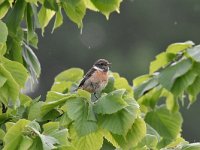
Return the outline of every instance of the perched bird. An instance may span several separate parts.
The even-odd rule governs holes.
[[[108,82],[108,76],[109,66],[112,64],[107,61],[108,60],[102,59],[100,59],[96,61],[93,66],[86,74],[80,83],[77,89],[79,88],[87,91],[91,93],[94,93],[94,95],[97,99],[96,93],[101,92],[106,86]]]

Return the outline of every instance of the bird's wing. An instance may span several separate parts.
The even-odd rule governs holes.
[[[95,68],[91,68],[86,74],[82,80],[81,81],[78,87],[78,88],[82,87],[86,80],[91,77],[91,75],[97,70]]]

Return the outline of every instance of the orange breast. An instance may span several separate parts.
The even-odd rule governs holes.
[[[91,80],[93,82],[101,82],[106,81],[107,83],[108,77],[108,72],[105,72],[99,71],[98,70],[92,75]]]

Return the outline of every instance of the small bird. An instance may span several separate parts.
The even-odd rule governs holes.
[[[101,92],[106,86],[108,82],[108,75],[109,67],[111,64],[111,63],[104,59],[100,59],[96,61],[91,69],[89,70],[81,81],[77,89],[79,88],[87,91],[91,93],[94,93],[94,96],[98,99],[96,95],[96,93]]]

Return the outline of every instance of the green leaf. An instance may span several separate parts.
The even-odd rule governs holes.
[[[86,99],[89,101],[91,100],[91,93],[87,92],[87,91],[80,89],[78,89],[77,94],[77,95]]]
[[[54,30],[59,27],[63,24],[63,17],[61,8],[59,6],[59,9],[56,13],[56,17],[54,23],[53,29],[52,30],[52,34]]]
[[[103,144],[103,136],[101,132],[99,131],[88,134],[84,136],[79,136],[75,131],[71,131],[72,133],[71,132],[72,143],[74,146],[76,150],[97,150],[101,149],[101,148]]]
[[[60,129],[60,127],[59,122],[50,122],[43,125],[44,132],[42,133],[45,135],[49,135],[53,137],[58,140],[59,144],[63,146],[69,145],[68,136],[68,130],[66,129]]]
[[[119,9],[121,1],[122,0],[91,0],[91,1],[97,9],[107,17],[107,19],[108,19],[111,12],[116,11],[119,13]]]
[[[27,43],[31,45],[35,48],[37,48],[38,41],[38,37],[36,33],[35,32],[35,24],[36,20],[33,18],[35,14],[33,13],[36,13],[32,10],[35,10],[31,7],[35,5],[31,4],[33,5],[29,4],[27,4],[26,13],[26,22],[28,31],[27,32]]]
[[[23,139],[23,132],[27,124],[31,122],[30,121],[23,119],[20,120],[10,128],[8,130],[4,138],[4,144],[5,142],[4,148],[5,150],[18,149],[18,148],[23,141],[24,137]]]
[[[6,53],[7,47],[6,43],[2,43],[4,44],[0,43],[0,55],[2,55],[2,56]]]
[[[24,87],[25,84],[28,77],[28,75],[27,71],[23,65],[17,62],[8,60],[9,59],[3,59],[3,63],[4,61],[3,65],[7,71],[9,71],[14,79],[20,86],[20,87]]]
[[[38,102],[34,102],[33,100],[33,104],[32,102],[29,109],[28,118],[30,120],[40,120],[41,118],[41,108],[44,103],[45,102],[40,101]]]
[[[134,79],[133,81],[133,85],[134,87],[138,87],[138,86],[146,81],[150,78],[150,75],[149,74],[145,74],[145,75],[140,76]]]
[[[171,90],[173,94],[177,97],[183,94],[184,90],[193,83],[194,83],[195,78],[196,80],[197,74],[193,71],[188,71],[187,73],[182,76],[178,78],[177,79],[174,84]]]
[[[44,103],[41,108],[41,116],[43,116],[47,114],[49,112],[55,108],[60,105],[63,105],[66,101],[74,98],[75,97],[70,95],[68,96],[67,96],[61,99],[54,101]]]
[[[109,94],[99,98],[97,102],[95,103],[94,107],[94,111],[98,114],[111,114],[115,113],[120,110],[124,108],[128,105],[124,100],[122,97],[124,95],[125,91],[126,90],[118,90],[114,91],[110,93]]]
[[[49,9],[56,11],[58,11],[58,5],[57,1],[53,0],[44,0],[44,6]]]
[[[4,104],[8,104],[9,94],[9,88],[8,83],[5,83],[3,87],[0,88],[0,93],[1,97],[0,95],[0,101]]]
[[[51,88],[51,91],[59,92],[60,93],[66,93],[70,91],[73,83],[70,81],[65,82],[67,81],[56,82],[56,80]]]
[[[147,130],[147,134],[156,136],[156,137],[158,140],[159,142],[161,138],[157,131],[148,124],[146,122]]]
[[[136,146],[143,138],[144,136],[145,138],[146,130],[146,125],[143,119],[141,118],[137,118],[133,124],[131,128],[125,136],[117,135],[113,134],[113,136],[115,140],[120,146],[121,148],[126,149],[130,149],[132,147]]]
[[[5,77],[7,78],[6,87],[9,93],[9,97],[12,99],[10,99],[11,101],[9,102],[15,103],[19,95],[19,86],[9,71],[5,69],[5,68],[1,63],[0,65],[0,74]]]
[[[42,143],[42,147],[44,147],[41,149],[48,150],[49,150],[57,148],[55,145],[59,144],[58,140],[51,136],[42,134],[40,132],[40,127],[38,123],[34,121],[32,121],[32,122],[28,124],[27,129],[28,131],[27,132],[33,133],[34,131],[35,136],[39,138],[41,140],[35,141],[36,138],[34,138],[34,142],[36,143],[36,147],[40,147],[39,146],[41,147],[41,143]]]
[[[187,54],[193,59],[198,62],[200,62],[200,45],[198,45],[194,47],[187,50]]]
[[[5,135],[5,131],[2,129],[0,129],[0,140],[4,140],[3,139]]]
[[[32,3],[36,5],[37,5],[37,1],[39,0],[24,0],[28,3]]]
[[[35,79],[39,78],[39,77],[41,73],[41,66],[39,61],[37,57],[33,51],[28,45],[24,43],[25,47],[26,47],[23,51],[23,57],[25,61],[29,71],[33,78]]]
[[[199,95],[200,89],[200,85],[199,87],[200,83],[200,77],[199,76],[197,77],[196,78],[193,83],[194,84],[191,84],[187,89],[188,94],[189,92],[189,97],[190,103],[192,103],[196,100],[198,93]]]
[[[68,127],[68,125],[72,123],[72,121],[69,117],[66,112],[62,115],[62,116],[57,119],[59,121],[60,125],[60,126],[67,127]]]
[[[88,120],[88,110],[89,105],[85,99],[80,97],[74,99],[72,99],[66,102],[67,109],[67,113],[70,119],[74,120],[74,122],[73,124],[75,128],[78,135],[83,136],[88,134],[97,130],[97,124],[96,122],[92,120]]]
[[[7,80],[5,77],[0,75],[0,88],[4,85]]]
[[[175,95],[168,91],[164,89],[163,90],[162,96],[166,97],[166,105],[167,109],[173,112],[175,112],[179,110],[178,98],[179,97]]]
[[[86,8],[87,8],[94,11],[98,11],[98,10],[91,1],[92,0],[84,0]]]
[[[160,53],[160,54],[156,56],[156,60],[152,61],[150,64],[150,74],[154,73],[156,71],[161,68],[166,66],[169,62],[173,60],[176,55],[172,53],[169,53],[164,52]]]
[[[133,90],[131,86],[130,86],[128,82],[125,78],[121,77],[118,75],[115,74],[117,73],[113,73],[114,77],[114,88],[117,89],[126,89],[128,93],[129,93],[132,98],[133,94]]]
[[[0,34],[1,32],[0,40],[0,44],[3,43],[5,43],[7,41],[8,31],[6,24],[0,20]]]
[[[43,6],[42,6],[38,14],[38,17],[41,29],[42,29],[42,35],[44,32],[45,27],[49,24],[49,23],[52,18],[55,14],[55,11],[53,11],[49,9],[47,9]]]
[[[10,5],[8,1],[5,1],[1,3],[0,6],[0,19],[2,19],[7,13],[10,7]]]
[[[181,150],[199,150],[200,148],[200,143],[190,143],[192,144],[187,144],[182,147]]]
[[[68,81],[76,82],[80,80],[81,79],[82,79],[84,73],[82,69],[76,68],[72,68],[67,70],[66,70],[62,72],[55,77],[55,82]]]
[[[64,94],[57,92],[53,91],[49,91],[47,94],[46,101],[44,102],[47,102],[56,101],[65,97],[69,96],[69,94]]]
[[[155,78],[151,78],[146,81],[145,81],[141,84],[136,87],[134,87],[134,95],[136,99],[137,99],[143,95],[147,92],[152,89],[158,85],[158,80],[155,76]]]
[[[132,126],[134,122],[138,115],[139,110],[139,106],[135,100],[133,99],[127,99],[125,100],[128,104],[128,106],[117,112],[112,114],[100,115],[98,119],[99,123],[99,124],[102,128],[106,129],[111,132],[115,134],[124,135],[126,135],[128,131]]]
[[[173,64],[170,66],[161,71],[159,75],[158,76],[159,83],[165,88],[168,90],[171,90],[172,86],[173,88],[174,82],[175,82],[177,78],[182,76],[189,71],[189,70],[192,66],[192,61],[188,59],[184,59],[186,60],[183,60],[177,63]]]
[[[23,19],[26,6],[26,4],[27,4],[25,0],[17,0],[14,6],[14,7],[8,15],[6,19],[6,23],[10,33],[11,31],[13,35],[14,34],[15,35],[16,34],[18,29],[20,29],[17,27],[19,27],[21,22]]]
[[[19,150],[28,150],[31,146],[33,142],[34,141],[30,138],[26,136],[23,136],[20,144],[19,147],[16,148]]]
[[[156,149],[156,147],[158,142],[158,138],[157,140],[156,136],[148,134],[146,134],[146,135],[139,144],[139,146],[143,147],[144,146],[148,147],[150,149]]]
[[[156,104],[159,100],[163,89],[162,90],[161,86],[157,86],[159,87],[156,87],[151,90],[144,95],[138,99],[138,103],[142,105],[146,105],[144,106],[149,107],[152,109],[154,109],[154,108]]]
[[[167,50],[165,50],[169,53],[173,53],[176,54],[181,51],[185,50],[192,47],[194,44],[192,41],[186,41],[188,42],[180,43],[174,43],[168,46]]]
[[[183,120],[180,113],[178,112],[170,112],[170,111],[166,109],[167,108],[163,106],[159,108],[158,108],[155,110],[148,113],[147,114],[145,118],[146,123],[147,123],[156,130],[159,134],[160,135],[166,139],[172,140],[176,138],[181,130],[181,127]]]
[[[66,14],[69,18],[72,21],[77,24],[79,28],[82,28],[83,24],[82,21],[86,12],[86,8],[85,4],[83,0],[62,0],[61,3],[62,1],[62,5]]]

